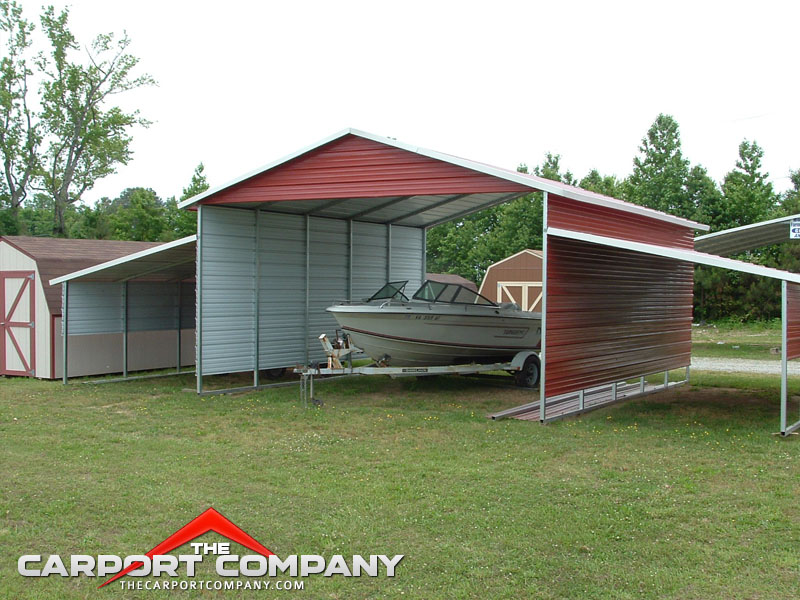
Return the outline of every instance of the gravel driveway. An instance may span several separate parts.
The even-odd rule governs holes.
[[[701,358],[693,357],[691,364],[692,369],[711,371],[773,374],[780,375],[781,371],[781,364],[780,360],[731,359],[725,358]],[[800,363],[789,361],[788,366],[789,374],[795,375],[800,374]]]

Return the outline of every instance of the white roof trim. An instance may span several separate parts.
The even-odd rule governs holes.
[[[57,285],[61,283],[82,277],[122,264],[129,262],[187,244],[196,242],[198,236],[193,235],[169,242],[109,261],[52,279],[49,283],[51,285]]]
[[[215,187],[180,203],[179,208],[189,207],[225,189],[276,167],[319,147],[350,134],[404,150],[510,181],[540,191],[551,193],[576,200],[644,216],[708,232],[709,226],[685,219],[570,186],[531,175],[499,168],[412,145],[382,136],[351,128],[347,128],[304,148],[249,172],[226,183]]]
[[[788,216],[741,226],[696,237],[695,242],[703,240],[709,240],[717,237],[735,235],[740,232],[756,229],[778,223],[790,221],[794,219],[800,219],[800,213]]]
[[[800,283],[800,274],[792,273],[719,256],[700,252],[637,242],[550,227],[545,234],[581,241],[630,250],[647,254],[715,267],[723,268],[796,283]]]

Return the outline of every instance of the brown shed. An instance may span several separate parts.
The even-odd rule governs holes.
[[[479,290],[480,294],[493,301],[500,302],[514,302],[525,310],[537,312],[541,312],[542,286],[542,251],[538,250],[525,249],[489,266]]]
[[[450,284],[456,284],[464,286],[466,288],[476,292],[478,291],[477,287],[475,283],[461,276],[452,274],[426,273],[426,279],[432,281]]]

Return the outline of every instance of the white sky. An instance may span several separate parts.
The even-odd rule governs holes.
[[[204,162],[210,185],[217,185],[349,126],[506,168],[540,163],[546,151],[562,154],[562,164],[580,178],[592,168],[621,177],[629,174],[642,137],[660,111],[674,116],[680,125],[684,154],[694,163],[703,164],[718,182],[734,165],[741,139],[756,140],[765,150],[765,166],[778,190],[789,188],[788,169],[800,169],[800,146],[798,2],[618,1],[380,1],[276,2],[145,0],[56,0],[56,7],[71,4],[71,29],[86,44],[96,33],[127,30],[142,70],[155,76],[160,85],[119,97],[124,107],[136,107],[155,124],[134,134],[134,160],[84,195],[89,203],[132,186],[153,187],[160,196],[180,195],[198,162]],[[22,0],[29,19],[37,16],[41,2]]]

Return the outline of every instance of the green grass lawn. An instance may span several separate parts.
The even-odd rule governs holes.
[[[0,379],[0,546],[0,598],[186,597],[232,597],[228,592],[180,593],[122,591],[116,583],[97,591],[98,580],[84,578],[22,578],[15,569],[21,554],[141,554],[212,505],[277,554],[405,554],[394,579],[309,578],[294,596],[308,598],[771,598],[795,596],[800,581],[800,447],[797,440],[775,437],[778,424],[777,378],[692,373],[697,384],[543,426],[538,423],[488,420],[485,414],[529,401],[532,393],[454,378],[411,380],[365,378],[331,381],[316,388],[326,405],[304,410],[294,387],[238,395],[200,398],[182,389],[193,387],[192,376],[104,385],[70,385],[22,379]]]
[[[780,360],[780,353],[773,350],[781,346],[781,335],[780,320],[776,321],[745,323],[721,322],[705,324],[692,329],[692,352],[694,356],[712,358],[735,358],[769,360]]]

